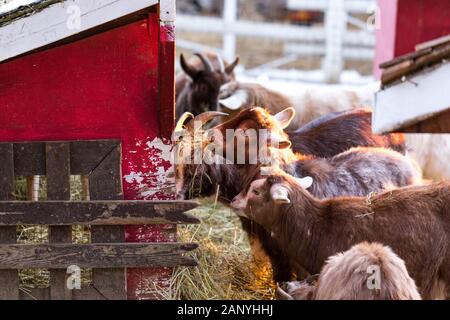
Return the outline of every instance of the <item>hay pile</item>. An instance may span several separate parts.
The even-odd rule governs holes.
[[[179,268],[175,270],[168,290],[158,290],[164,299],[185,299],[189,300],[202,299],[240,299],[245,300],[254,299],[258,300],[267,299],[273,299],[274,291],[271,270],[267,263],[256,263],[251,254],[246,234],[242,229],[238,217],[228,208],[216,203],[212,200],[202,200],[202,206],[189,212],[202,220],[200,225],[179,226],[178,232],[179,242],[195,242],[200,244],[199,248],[192,253],[199,263],[198,267],[190,268]]]

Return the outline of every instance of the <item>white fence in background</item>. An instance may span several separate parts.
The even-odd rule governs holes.
[[[249,71],[253,73],[262,69],[275,68],[296,60],[302,56],[316,55],[324,57],[322,65],[323,77],[323,82],[337,82],[342,71],[345,59],[354,60],[372,60],[374,56],[375,37],[373,29],[368,23],[353,16],[355,14],[367,14],[373,16],[371,20],[378,14],[376,0],[287,0],[287,7],[292,10],[306,10],[323,11],[325,15],[325,21],[324,26],[302,26],[289,24],[247,21],[238,19],[238,0],[224,0],[224,11],[221,18],[184,15],[178,15],[176,25],[178,30],[203,33],[217,33],[223,35],[223,41],[222,48],[215,48],[181,39],[177,39],[177,46],[196,51],[207,50],[218,52],[229,61],[234,60],[236,49],[236,37],[246,37],[275,39],[284,41],[284,56],[278,59]],[[349,28],[350,24],[354,28]]]

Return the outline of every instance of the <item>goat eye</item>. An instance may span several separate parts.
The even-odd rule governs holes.
[[[257,196],[261,195],[259,194],[261,193],[257,190],[253,190],[253,193]]]

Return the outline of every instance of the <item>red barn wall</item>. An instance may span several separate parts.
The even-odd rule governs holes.
[[[172,169],[169,160],[170,145],[162,145],[160,136],[168,136],[173,126],[173,79],[174,51],[173,40],[164,35],[164,43],[160,42],[159,14],[155,10],[148,18],[64,45],[28,55],[0,64],[0,141],[72,140],[99,139],[121,139],[123,153],[122,170],[125,199],[172,199],[174,194],[167,186],[174,185],[171,179],[166,173]],[[171,274],[169,269],[147,270],[128,270],[129,299],[152,297],[145,289],[148,285],[148,279],[163,281]],[[142,227],[127,227],[127,241],[174,241],[176,236],[174,226]],[[159,68],[166,68],[166,74]]]

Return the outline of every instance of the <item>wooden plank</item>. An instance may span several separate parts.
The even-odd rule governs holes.
[[[27,288],[21,287],[19,293],[19,299],[22,300],[50,300],[50,287],[42,288]]]
[[[158,3],[158,0],[142,0],[138,1],[116,0],[90,1],[75,0],[71,3],[75,5],[78,11],[69,11],[65,2],[55,4],[42,11],[20,19],[2,27],[2,35],[4,40],[0,44],[0,61],[8,59],[69,37],[124,16],[154,5]],[[72,16],[78,12],[82,18],[79,27],[76,23],[72,27],[68,27],[68,23],[73,22],[75,19],[68,21],[68,14]]]
[[[121,143],[117,140],[88,140],[84,141],[74,141],[70,142],[70,172],[74,175],[87,175],[94,170],[111,151]],[[15,176],[46,175],[46,166],[45,143],[41,142],[23,142],[14,144]],[[57,141],[54,143],[64,143],[64,141]]]
[[[88,202],[80,201],[53,201],[39,202],[17,201],[0,201],[0,226],[27,225],[123,225],[166,224],[170,223],[179,224],[188,224],[201,222],[197,218],[184,212],[192,209],[200,205],[196,202],[192,201],[92,201]]]
[[[119,145],[114,148],[94,170],[89,174],[89,191],[91,200],[123,200],[121,169],[121,147]],[[126,300],[126,284],[125,269],[110,268],[108,269],[94,269],[92,273],[92,286],[98,290],[106,299],[115,300]],[[91,226],[91,239],[92,243],[119,243],[124,242],[125,238],[124,226]]]
[[[403,128],[399,128],[397,132],[414,133],[423,133],[446,134],[450,134],[450,110],[433,116],[428,119],[421,121],[413,125]]]
[[[36,179],[39,177],[37,176],[28,176],[27,178],[26,176],[27,190],[27,200],[32,201],[38,201],[39,195],[38,188],[36,188]]]
[[[106,157],[116,148],[120,145],[120,141],[116,140],[96,140],[94,141],[81,141],[71,142],[71,157],[70,161],[71,167],[71,174],[76,175],[89,175],[103,160]]]
[[[423,55],[419,57],[414,60],[409,61],[405,61],[384,71],[381,79],[383,85],[387,85],[400,79],[404,76],[412,75],[441,62],[446,59],[450,58],[450,44],[447,44],[430,51],[430,53]]]
[[[15,175],[20,176],[47,175],[46,174],[45,143],[39,142],[27,142],[23,143],[14,143],[14,153]]]
[[[406,60],[402,62],[391,67],[383,72],[381,80],[383,84],[385,84],[397,79],[401,78],[404,74],[406,72],[404,71],[409,69],[413,65],[413,61],[411,60]]]
[[[20,300],[50,300],[50,288],[21,288],[19,293],[20,297]],[[105,299],[98,290],[91,286],[86,286],[78,290],[73,290],[72,299],[75,300],[96,300]]]
[[[47,183],[47,198],[50,200],[70,200],[70,147],[69,143],[63,143],[56,142],[52,143],[46,143],[46,161]],[[65,270],[58,270],[50,269],[50,297],[52,300],[71,299],[72,295],[66,284],[68,275]],[[72,232],[70,226],[53,226],[49,228],[49,239],[50,243],[71,243],[72,239]],[[72,264],[66,264],[64,268],[68,267]]]
[[[168,242],[166,243],[111,243],[77,244],[54,243],[48,244],[4,244],[0,245],[0,270],[11,269],[42,268],[66,269],[68,265],[76,265],[82,268],[112,268],[139,267],[164,267],[187,266],[195,266],[196,262],[194,259],[180,255],[198,248],[198,244],[192,243],[186,243]]]
[[[430,49],[422,51],[409,53],[408,54],[400,56],[392,60],[383,63],[378,66],[382,69],[387,69],[392,67],[398,64],[400,64],[408,60],[413,60],[431,52],[431,49]]]
[[[14,200],[14,158],[13,145],[10,143],[0,143],[0,200]],[[0,270],[0,300],[9,299],[18,299],[19,295],[19,279],[17,270]],[[16,233],[16,226],[8,227],[0,227],[0,244],[6,244],[15,243],[17,238]]]
[[[20,300],[50,300],[50,288],[21,288],[19,295],[20,295]],[[81,288],[81,290],[73,290],[73,300],[98,300],[107,299],[97,289],[92,286],[86,286]]]
[[[449,35],[442,37],[425,42],[418,44],[415,46],[415,50],[418,51],[436,47],[441,45],[446,44],[450,42],[450,35]]]

